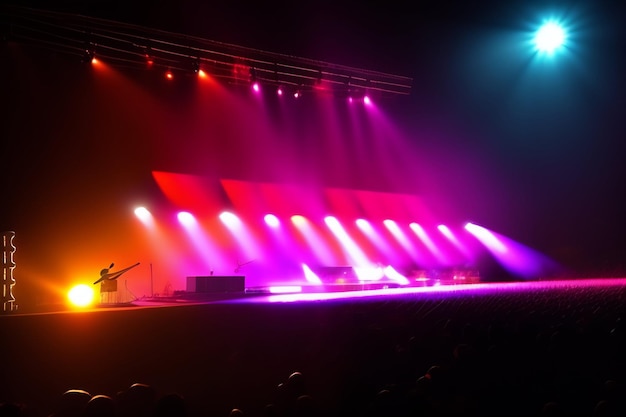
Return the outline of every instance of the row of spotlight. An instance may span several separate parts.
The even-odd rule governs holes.
[[[274,90],[277,96],[284,96],[289,95],[296,99],[301,98],[307,89],[303,86],[292,88],[281,85],[276,86],[270,85]],[[367,105],[372,104],[371,98],[368,95],[361,92],[353,92],[347,91],[346,98],[348,102],[362,102]],[[84,62],[88,62],[93,65],[97,65],[101,62],[93,50],[86,50],[83,59]],[[211,77],[208,73],[202,69],[198,63],[194,63],[192,67],[193,72],[198,78],[205,79]],[[258,94],[262,92],[262,84],[258,81],[252,80],[248,82],[252,91]],[[174,70],[168,68],[163,72],[163,76],[167,81],[172,81],[176,78]],[[154,61],[146,54],[146,66],[151,69],[154,65]]]

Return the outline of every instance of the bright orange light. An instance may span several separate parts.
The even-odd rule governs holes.
[[[79,307],[85,307],[93,303],[94,297],[94,293],[93,288],[85,284],[80,284],[71,288],[68,294],[68,299],[72,305]]]
[[[173,78],[173,73],[171,71],[167,71],[165,74],[165,76],[168,80],[172,80],[174,77]]]
[[[201,69],[199,69],[198,72],[198,76],[201,78],[205,78],[207,77],[207,73]]]

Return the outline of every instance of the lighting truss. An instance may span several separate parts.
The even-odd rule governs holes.
[[[382,96],[410,95],[412,78],[260,50],[196,37],[86,16],[4,5],[0,7],[0,22],[5,39],[16,42],[35,45],[84,59],[87,53],[95,53],[97,57],[112,65],[145,69],[148,58],[152,67],[192,73],[200,69],[214,77],[236,85],[248,84],[252,79],[263,84],[303,91],[316,89],[339,95],[359,93]]]

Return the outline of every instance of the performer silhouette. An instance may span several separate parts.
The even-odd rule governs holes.
[[[100,278],[94,282],[94,285],[99,283],[105,280],[114,280],[120,277],[122,274],[139,265],[139,262],[135,264],[128,267],[112,273],[108,272],[113,268],[114,264],[115,263],[111,263],[109,267],[101,270],[100,273]]]

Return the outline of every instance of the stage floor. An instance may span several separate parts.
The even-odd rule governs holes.
[[[407,286],[369,283],[363,284],[342,284],[299,286],[275,288],[263,287],[248,288],[243,292],[202,293],[186,292],[179,292],[170,297],[161,297],[143,298],[132,301],[130,305],[141,306],[149,306],[198,303],[270,303],[345,300],[364,300],[380,298],[422,298],[443,297],[449,295],[502,293],[520,291],[539,291],[548,289],[597,286],[626,286],[626,277],[607,278],[562,279],[556,280],[515,282],[465,283],[426,285],[415,285]]]

